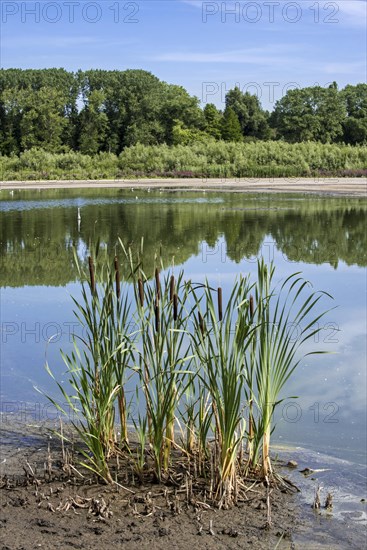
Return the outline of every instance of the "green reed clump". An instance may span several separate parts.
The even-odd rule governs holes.
[[[328,312],[315,313],[316,307],[323,296],[331,296],[324,292],[309,291],[310,284],[297,273],[290,275],[278,288],[273,286],[275,268],[273,263],[267,266],[262,258],[258,263],[258,272],[255,293],[256,307],[252,306],[251,316],[254,324],[253,340],[246,358],[246,370],[247,396],[250,406],[251,437],[249,434],[250,452],[249,460],[253,469],[259,465],[259,453],[261,452],[261,468],[262,476],[268,476],[271,472],[270,449],[270,440],[274,410],[284,400],[279,398],[279,394],[301,360],[300,349],[321,330],[317,322]],[[253,407],[257,407],[258,421],[254,420]],[[310,355],[324,352],[311,350],[305,355]]]
[[[247,296],[250,288],[249,278],[240,277],[235,283],[224,312],[222,308],[222,290],[213,291],[207,281],[203,288],[203,297],[198,296],[197,291],[193,291],[198,312],[191,335],[194,355],[197,363],[196,374],[200,383],[206,390],[210,404],[214,428],[214,443],[212,454],[214,479],[212,479],[216,498],[225,506],[231,505],[236,499],[236,473],[238,454],[243,442],[245,431],[244,412],[245,352],[251,341],[251,329],[249,321]],[[217,307],[213,295],[217,297]],[[204,300],[205,308],[201,305]]]
[[[127,441],[127,415],[124,388],[126,367],[131,356],[132,346],[128,332],[129,306],[127,295],[122,298],[119,278],[117,274],[119,262],[115,261],[116,276],[114,281],[113,273],[108,264],[104,265],[99,273],[97,272],[92,257],[88,259],[89,273],[89,281],[85,282],[86,275],[83,271],[77,258],[76,259],[79,275],[82,280],[81,299],[72,298],[76,307],[74,313],[87,337],[74,336],[73,341],[73,351],[69,353],[61,353],[67,368],[68,381],[74,391],[74,395],[69,395],[64,388],[58,383],[59,388],[69,407],[77,416],[77,421],[73,422],[76,429],[87,449],[84,454],[87,459],[86,466],[92,469],[108,482],[112,481],[108,460],[114,455],[116,443],[115,426],[116,422],[115,411],[115,402],[118,401],[120,417],[122,443]]]
[[[177,281],[172,273],[168,273],[162,278],[158,267],[156,267],[152,281],[147,278],[142,269],[138,270],[138,277],[131,261],[131,276],[134,284],[136,313],[135,318],[140,338],[136,351],[137,367],[145,400],[146,415],[141,418],[139,429],[141,433],[146,426],[148,432],[147,437],[154,460],[154,472],[157,479],[161,480],[163,475],[167,473],[171,458],[171,449],[175,442],[175,430],[176,408],[182,392],[185,372],[190,359],[185,338],[187,331],[187,316],[184,309],[187,292],[186,287],[183,283],[183,273],[178,274]],[[131,259],[131,255],[127,252],[126,257]]]
[[[165,481],[173,475],[179,454],[186,460],[189,474],[205,480],[209,497],[220,506],[228,507],[236,503],[241,485],[241,478],[249,474],[268,480],[271,476],[270,445],[274,410],[281,401],[280,392],[300,362],[302,348],[320,329],[316,324],[326,311],[319,312],[319,303],[324,294],[309,290],[309,284],[297,273],[291,275],[278,287],[273,284],[274,265],[259,261],[256,281],[241,275],[235,282],[229,296],[225,299],[221,288],[213,289],[206,280],[204,284],[185,281],[182,270],[176,275],[174,266],[166,271],[156,257],[155,268],[149,278],[143,268],[143,246],[136,254],[122,245],[123,270],[116,256],[112,267],[105,261],[101,268],[90,258],[88,264],[88,283],[82,282],[81,299],[73,298],[77,318],[86,331],[86,338],[74,338],[74,351],[62,354],[73,391],[71,396],[59,382],[59,388],[70,407],[80,415],[74,424],[87,449],[85,464],[110,484],[118,479],[118,468],[113,472],[114,457],[126,457],[125,463],[132,464],[141,481],[149,473],[158,481]],[[133,415],[126,398],[126,383],[136,383],[131,403],[139,408]],[[129,443],[128,426],[135,428],[135,436]],[[128,274],[128,284],[121,285],[121,273]],[[294,338],[292,327],[297,327],[298,338]],[[120,439],[116,434],[117,421],[120,425]],[[86,277],[78,263],[80,278]]]

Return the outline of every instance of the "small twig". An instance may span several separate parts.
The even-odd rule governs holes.
[[[51,479],[52,473],[52,460],[50,448],[50,443],[48,443],[48,449],[47,456],[46,469],[49,479]]]
[[[32,477],[35,479],[35,474],[31,466],[28,461],[26,461],[26,465],[27,465],[30,471]]]
[[[266,528],[270,528],[272,526],[271,513],[270,493],[270,485],[269,480],[267,476],[265,476],[267,493],[266,499],[267,509],[267,513]]]
[[[212,509],[212,507],[208,504],[204,502],[200,501],[196,501],[195,504],[200,506],[203,507],[203,508],[209,510],[207,509]]]
[[[274,549],[274,550],[278,550],[277,549],[279,546],[284,536],[284,533],[282,533],[279,540],[276,545]]]
[[[136,494],[135,491],[132,490],[122,485],[116,481],[113,481],[114,484],[118,486],[118,487],[123,489],[132,494]]]
[[[325,502],[324,507],[329,511],[331,511],[333,507],[333,498],[331,493],[328,493]]]
[[[320,494],[321,488],[319,485],[316,491],[314,502],[313,501],[312,508],[315,509],[320,509],[321,505]]]

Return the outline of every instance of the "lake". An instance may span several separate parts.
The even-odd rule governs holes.
[[[222,286],[226,295],[238,273],[256,273],[256,259],[261,256],[275,262],[277,282],[297,270],[313,283],[315,289],[325,290],[335,298],[324,303],[326,307],[336,307],[322,320],[321,333],[312,347],[333,353],[304,359],[287,386],[284,396],[300,396],[297,400],[286,399],[277,412],[277,426],[273,438],[274,443],[296,445],[357,464],[366,464],[366,293],[367,238],[366,229],[367,200],[362,198],[321,197],[306,195],[254,194],[104,189],[86,190],[0,191],[1,291],[1,398],[3,415],[14,415],[25,421],[52,416],[54,412],[36,388],[59,398],[55,385],[44,369],[45,358],[62,379],[63,367],[59,350],[69,346],[75,325],[71,295],[78,296],[79,288],[73,257],[74,246],[81,259],[86,259],[90,249],[98,238],[114,257],[119,236],[124,243],[138,246],[143,236],[147,271],[153,269],[154,253],[160,250],[169,263],[173,256],[175,265],[184,267],[186,277],[202,282],[206,276],[214,286]]]

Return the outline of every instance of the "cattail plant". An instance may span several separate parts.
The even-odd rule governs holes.
[[[139,330],[141,338],[138,351],[139,361],[139,372],[145,398],[148,433],[148,438],[154,459],[154,471],[157,479],[161,479],[168,469],[174,437],[175,412],[180,395],[185,372],[183,367],[188,361],[188,342],[185,347],[187,317],[184,308],[187,292],[183,283],[183,273],[179,274],[176,282],[172,274],[165,275],[162,283],[160,269],[156,266],[152,284],[141,270],[141,275],[144,279],[144,299],[138,292],[138,314],[136,321],[139,325]],[[134,277],[135,267],[131,264],[131,276]]]
[[[314,314],[316,307],[323,296],[331,297],[328,293],[308,291],[310,284],[297,273],[292,274],[280,285],[279,289],[272,287],[275,268],[272,262],[268,267],[262,258],[258,263],[258,274],[255,289],[256,306],[253,315],[256,326],[255,331],[256,337],[253,341],[256,349],[251,349],[247,357],[247,382],[257,406],[259,415],[256,425],[252,416],[254,431],[254,446],[252,458],[253,466],[257,465],[259,453],[261,447],[261,473],[264,478],[269,476],[272,472],[270,456],[270,439],[272,428],[272,420],[275,407],[283,401],[279,396],[282,389],[298,365],[302,357],[299,352],[303,345],[322,329],[316,324],[328,311]],[[298,327],[298,337],[294,340],[294,334],[290,327]],[[324,353],[317,351],[311,351],[305,355]],[[251,376],[254,372],[255,382]]]
[[[134,335],[129,328],[131,318],[131,314],[130,310],[131,306],[127,286],[128,285],[124,285],[125,294],[121,297],[121,288],[119,264],[117,256],[115,256],[114,264],[115,270],[115,274],[116,294],[110,293],[111,309],[109,321],[112,328],[112,333],[111,337],[116,346],[116,353],[113,363],[116,380],[119,388],[117,397],[120,422],[120,443],[122,446],[128,444],[128,429],[127,406],[125,387],[128,375],[128,367],[133,365],[134,361],[132,339]]]
[[[147,377],[143,377],[148,417],[151,423],[150,441],[153,451],[155,467],[155,474],[159,480],[167,470],[170,462],[171,447],[174,442],[175,409],[180,395],[184,371],[182,366],[188,361],[188,353],[185,347],[186,319],[179,315],[175,316],[169,296],[170,280],[167,275],[162,286],[155,281],[155,288],[146,283],[145,296],[147,305],[145,317],[141,318],[144,337],[142,344],[141,358],[142,372],[148,370],[149,385],[146,383]],[[181,286],[182,274],[178,279],[177,288]],[[156,294],[158,287],[160,291],[160,300]]]
[[[109,460],[115,451],[115,399],[120,399],[123,382],[123,371],[126,366],[129,344],[126,326],[128,315],[127,301],[118,305],[114,285],[114,279],[107,262],[98,274],[91,256],[88,261],[90,280],[89,285],[84,282],[84,275],[75,252],[75,260],[82,283],[81,299],[72,298],[76,307],[74,313],[86,334],[86,338],[74,337],[74,350],[68,354],[61,352],[67,368],[68,379],[75,395],[69,396],[62,385],[58,385],[69,408],[77,415],[77,421],[73,422],[78,433],[87,448],[87,452],[83,452],[86,459],[85,466],[91,469],[107,482],[112,482],[109,464]],[[126,423],[126,419],[121,418],[121,422]],[[53,401],[56,406],[61,407]]]
[[[141,278],[139,278],[138,281],[138,290],[140,306],[142,309],[144,305],[144,292],[143,283]]]
[[[213,449],[214,459],[214,476],[215,496],[223,506],[230,506],[236,498],[236,462],[240,445],[244,436],[243,425],[243,397],[245,352],[249,342],[248,336],[249,330],[247,319],[248,303],[245,299],[249,290],[249,279],[242,277],[236,281],[229,299],[221,321],[219,321],[215,311],[212,289],[207,282],[203,289],[206,305],[206,311],[201,313],[201,299],[196,290],[193,293],[199,312],[195,318],[196,322],[192,335],[193,352],[197,361],[197,376],[200,382],[206,389],[210,398],[214,425],[215,444]],[[203,330],[205,317],[207,330]]]
[[[222,288],[219,287],[217,291],[218,295],[218,320],[221,321],[222,321],[223,316],[222,297]]]
[[[174,275],[171,275],[170,280],[170,300],[172,303],[175,293],[175,279]]]
[[[254,371],[256,348],[256,338],[253,334],[249,348],[248,357],[246,364],[247,367],[246,376],[247,385],[245,391],[249,409],[248,422],[248,436],[247,441],[248,463],[251,467],[256,466],[256,461],[254,458],[254,431],[255,427],[254,418]],[[250,295],[249,302],[249,322],[252,330],[254,330],[254,300],[253,295]]]
[[[74,298],[75,314],[87,334],[82,338],[75,337],[73,351],[62,354],[73,394],[69,395],[64,386],[57,382],[64,400],[78,416],[74,424],[86,448],[84,465],[112,484],[111,459],[125,456],[134,463],[135,471],[141,480],[149,470],[159,482],[167,479],[175,450],[183,451],[189,465],[189,472],[206,480],[209,498],[220,506],[229,507],[236,502],[240,476],[247,471],[268,483],[271,478],[270,438],[275,407],[283,401],[279,394],[299,363],[301,347],[320,331],[316,323],[327,312],[315,313],[324,294],[309,290],[309,284],[297,273],[291,274],[278,288],[273,285],[274,265],[259,261],[255,284],[242,275],[237,279],[227,300],[223,299],[222,288],[212,289],[207,281],[203,284],[185,282],[183,271],[175,276],[173,268],[164,271],[162,263],[154,268],[149,279],[143,269],[143,246],[134,259],[132,251],[122,246],[128,281],[122,284],[118,256],[111,265],[105,257],[103,263],[96,250],[95,261],[90,255],[86,277],[75,254],[79,275],[82,282],[80,299]],[[134,418],[126,398],[126,383],[132,377],[136,378],[135,399],[140,408]],[[136,448],[128,442],[128,422],[135,427],[138,442]],[[294,340],[291,326],[298,326],[298,339]],[[180,425],[182,440],[177,440],[175,427]],[[119,421],[121,437],[117,439],[116,426]],[[247,444],[248,458],[243,455]],[[50,399],[61,410],[60,405]]]
[[[116,255],[114,259],[115,274],[116,294],[117,299],[119,300],[121,291],[120,284],[120,272],[119,267],[118,258]]]
[[[94,293],[96,288],[95,287],[95,276],[94,263],[92,257],[89,257],[88,260],[89,268],[90,280],[90,284],[91,292]]]

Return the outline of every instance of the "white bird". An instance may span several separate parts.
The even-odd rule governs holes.
[[[81,216],[80,209],[78,206],[78,211],[77,218],[79,222],[81,220]]]

